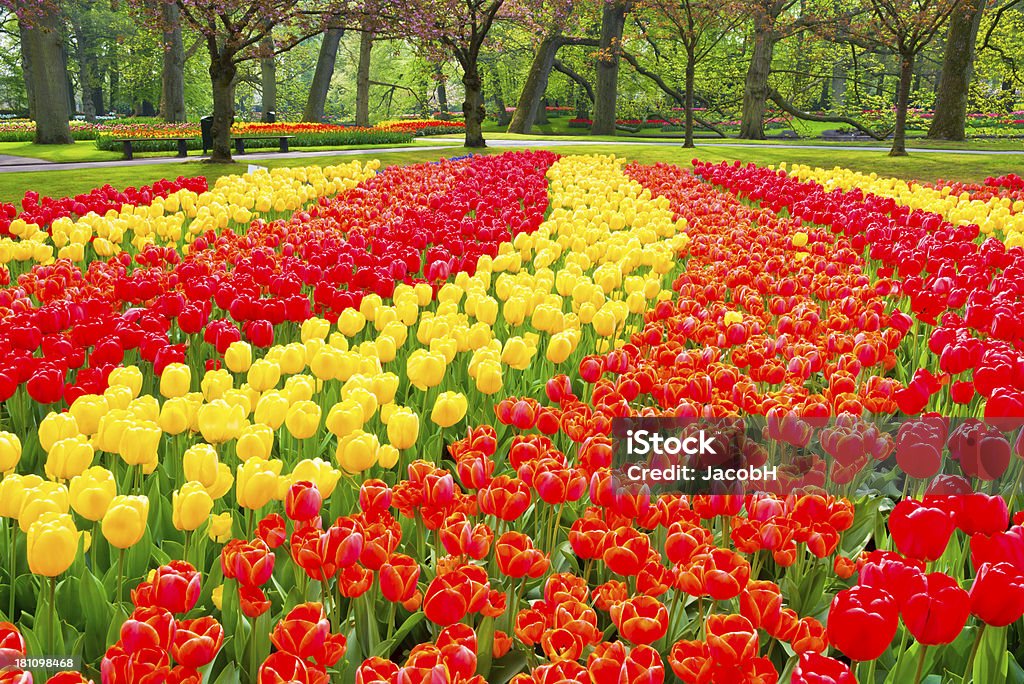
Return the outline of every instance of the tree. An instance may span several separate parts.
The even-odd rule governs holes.
[[[374,34],[368,27],[360,32],[360,37],[356,84],[356,106],[355,125],[360,126],[369,126],[370,72]]]
[[[185,93],[185,78],[184,69],[186,59],[178,6],[174,3],[165,1],[162,5],[163,43],[163,54],[161,103],[160,108],[162,118],[169,123],[186,122]]]
[[[618,74],[621,55],[621,46],[626,14],[630,11],[632,4],[631,0],[605,0],[601,20],[601,32],[596,62],[595,96],[591,130],[591,135],[614,135],[615,131],[618,85]]]
[[[853,30],[865,42],[873,42],[894,52],[899,60],[899,84],[897,94],[895,131],[890,156],[906,156],[906,123],[916,58],[921,53],[944,26],[952,13],[969,0],[868,0],[871,14]]]
[[[309,95],[303,114],[303,121],[310,122],[321,122],[324,117],[327,95],[336,65],[337,53],[345,30],[339,27],[331,27],[324,32],[312,81],[310,86]]]
[[[483,81],[479,61],[481,50],[494,23],[504,6],[512,17],[530,14],[534,9],[525,4],[512,6],[512,1],[500,0],[418,0],[418,2],[383,3],[376,12],[391,28],[401,34],[422,39],[429,52],[431,45],[439,45],[453,56],[461,68],[464,91],[465,147],[485,147],[482,129],[485,113],[483,94]],[[365,9],[368,15],[374,12]]]
[[[965,126],[968,91],[973,75],[976,42],[987,0],[973,0],[963,4],[950,18],[940,79],[937,88],[933,119],[927,137],[931,139],[964,140],[966,136]],[[1007,4],[1017,4],[1015,0]]]
[[[275,57],[275,44],[273,34],[273,26],[268,26],[266,34],[260,42],[261,96],[261,121],[266,122],[270,121],[272,114],[276,113],[277,107],[277,67]]]
[[[13,10],[17,13],[27,64],[31,65],[31,72],[25,76],[31,79],[30,97],[35,111],[36,131],[35,143],[40,144],[70,144],[74,142],[70,130],[70,92],[65,63],[63,31],[63,17],[58,4],[52,0],[3,0],[2,6]]]
[[[691,149],[694,145],[693,135],[694,113],[694,92],[696,67],[732,29],[734,20],[730,21],[721,0],[653,0],[651,4],[661,18],[674,30],[676,39],[683,44],[686,56],[684,98],[685,133],[684,146]]]
[[[231,162],[231,130],[235,116],[234,106],[236,77],[241,63],[268,57],[259,45],[274,31],[280,32],[280,38],[274,40],[273,55],[282,54],[303,41],[323,31],[328,18],[339,13],[339,8],[333,8],[334,2],[315,2],[311,0],[159,0],[133,0],[137,6],[158,22],[163,21],[162,2],[176,2],[181,20],[200,34],[206,45],[210,61],[209,71],[213,96],[213,113],[211,162]]]

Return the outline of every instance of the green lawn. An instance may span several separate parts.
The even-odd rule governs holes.
[[[628,145],[608,146],[599,144],[548,148],[563,154],[583,154],[610,153],[644,163],[665,162],[688,166],[693,157],[713,162],[737,160],[761,164],[800,163],[831,168],[838,165],[862,172],[875,172],[907,179],[930,179],[942,178],[973,181],[1020,170],[1024,155],[986,156],[982,155],[922,154],[901,158],[890,158],[883,152],[806,149],[798,150],[774,148],[770,145],[756,148],[700,147],[693,151],[674,146]],[[163,178],[180,176],[205,176],[212,181],[223,175],[246,172],[246,160],[242,158],[241,163],[230,165],[213,165],[197,162],[143,166],[114,167],[87,171],[58,169],[29,173],[0,173],[0,201],[18,201],[28,189],[56,197],[78,194],[105,183],[118,187],[147,184]],[[470,153],[499,153],[504,149],[470,150],[454,145],[442,150],[416,150],[413,146],[404,152],[378,153],[371,151],[358,155],[253,160],[255,164],[273,168],[310,165],[326,165],[378,158],[386,165],[417,163]]]

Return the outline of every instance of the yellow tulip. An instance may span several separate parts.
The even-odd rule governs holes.
[[[517,370],[524,370],[528,368],[531,360],[536,350],[528,345],[524,338],[516,336],[508,339],[503,348],[501,358],[501,362]]]
[[[253,419],[255,423],[264,424],[276,430],[284,423],[285,417],[290,404],[288,397],[282,392],[275,390],[269,390],[261,396],[256,405]]]
[[[329,463],[319,458],[315,459],[305,459],[297,463],[288,478],[294,481],[309,481],[315,484],[323,498],[327,498],[331,496],[342,473]]]
[[[336,452],[336,462],[347,472],[354,474],[360,473],[377,463],[380,444],[376,436],[365,432],[360,429],[339,439]]]
[[[396,374],[389,372],[385,372],[374,376],[371,383],[370,391],[375,395],[378,406],[393,402],[400,382],[399,378]]]
[[[321,410],[319,406],[311,401],[301,400],[289,407],[286,416],[285,423],[290,435],[299,440],[311,438],[318,430],[321,416]]]
[[[123,433],[130,425],[134,424],[134,418],[128,410],[113,409],[102,417],[99,424],[98,431],[94,437],[94,446],[99,450],[109,453],[117,453]]]
[[[206,487],[212,486],[216,482],[217,476],[217,465],[219,461],[216,450],[211,444],[200,443],[190,447],[183,453],[182,466],[185,478],[190,481],[198,481]]]
[[[571,336],[563,332],[557,333],[550,338],[546,352],[546,356],[547,360],[555,364],[559,364],[565,361],[572,354],[574,346]]]
[[[199,429],[205,440],[212,444],[219,444],[237,438],[247,424],[244,408],[237,405],[232,406],[223,400],[215,400],[199,408],[197,417]]]
[[[288,398],[290,405],[300,401],[311,401],[317,390],[317,381],[314,377],[307,375],[294,375],[286,380],[283,392]]]
[[[34,474],[26,475],[19,475],[15,473],[7,473],[0,481],[0,517],[14,519],[18,518],[26,497],[26,492],[33,489],[44,482],[40,476]]]
[[[48,512],[67,513],[70,509],[70,504],[68,490],[64,484],[50,481],[40,481],[30,488],[26,487],[21,502],[17,517],[21,531],[27,532],[32,523],[44,513]]]
[[[261,458],[266,460],[270,458],[274,443],[274,432],[272,428],[264,424],[256,423],[245,428],[239,436],[235,446],[236,454],[241,462],[252,458]]]
[[[476,389],[487,396],[495,394],[503,388],[503,371],[501,363],[495,360],[482,360],[477,367],[475,381]]]
[[[111,385],[104,391],[103,396],[111,410],[126,410],[130,403],[135,397],[131,388],[123,385]]]
[[[230,344],[225,352],[225,366],[233,373],[245,373],[250,369],[252,362],[252,348],[247,342],[241,341],[235,341]]]
[[[136,397],[140,394],[143,381],[143,374],[137,366],[130,366],[113,368],[108,378],[108,386],[123,386],[129,388],[132,393],[132,398]]]
[[[114,497],[102,519],[101,530],[104,537],[112,546],[121,549],[127,549],[140,541],[145,533],[149,510],[149,499],[145,496],[135,496],[119,495]]]
[[[60,440],[81,434],[75,416],[69,413],[60,413],[50,412],[39,424],[38,433],[40,445],[44,451],[49,451],[53,444]]]
[[[400,458],[400,451],[394,445],[388,444],[384,444],[379,447],[377,459],[380,466],[386,469],[393,468],[398,462]]]
[[[329,411],[325,424],[329,431],[337,437],[343,437],[362,427],[364,423],[364,414],[362,406],[354,399],[345,399],[335,404]]]
[[[330,331],[330,323],[325,319],[313,317],[306,320],[301,324],[300,332],[302,342],[305,343],[312,339],[325,340]]]
[[[460,421],[465,417],[468,407],[468,401],[464,394],[451,391],[445,391],[438,396],[431,412],[431,420],[443,428],[451,427]]]
[[[794,233],[791,239],[791,243],[794,247],[801,248],[808,244],[808,234],[804,232],[798,232]]]
[[[211,599],[218,611],[222,610],[223,600],[224,586],[223,584],[213,588],[211,595]],[[227,534],[230,539],[230,530]]]
[[[388,441],[397,449],[406,449],[411,447],[417,442],[419,431],[419,417],[417,413],[407,407],[397,407],[392,410],[387,422]]]
[[[91,465],[94,455],[93,446],[83,434],[78,436],[64,439],[57,442],[52,446],[47,456],[44,468],[46,474],[50,479],[63,481],[68,480],[80,474]]]
[[[171,435],[178,435],[188,430],[192,422],[193,404],[184,397],[175,397],[164,402],[161,408],[158,423],[161,430],[165,433]]]
[[[97,431],[100,418],[108,412],[110,408],[106,398],[100,395],[87,394],[78,397],[70,407],[68,412],[75,417],[78,429],[83,435],[94,435]]]
[[[242,507],[254,510],[258,509],[267,504],[275,495],[278,479],[282,466],[282,462],[276,459],[268,461],[254,458],[244,462],[237,467],[235,488],[236,492],[236,502]]]
[[[200,385],[203,398],[207,401],[211,401],[219,398],[223,398],[225,392],[233,388],[234,384],[233,378],[227,369],[221,368],[207,371],[204,375]]]
[[[223,544],[232,538],[232,531],[233,521],[230,512],[226,512],[210,516],[208,523],[208,535],[211,541]],[[217,589],[213,590],[216,594]]]
[[[11,471],[17,466],[20,460],[22,452],[22,445],[20,440],[15,434],[7,432],[0,431],[0,473]]]
[[[159,419],[160,406],[156,398],[151,395],[143,395],[131,401],[128,407],[128,411],[135,419],[155,424]]]
[[[92,466],[79,475],[72,479],[69,485],[69,496],[72,509],[81,516],[92,521],[98,521],[102,518],[116,494],[116,483],[112,473],[101,466]]]
[[[247,373],[247,382],[257,391],[262,392],[274,388],[280,380],[281,372],[280,365],[272,361],[265,359],[260,359],[252,363]]]
[[[407,362],[407,375],[411,383],[419,389],[424,390],[439,385],[444,377],[446,369],[446,363],[444,355],[438,352],[432,352],[422,349],[416,349],[410,355]]]
[[[197,529],[208,520],[213,507],[213,500],[200,482],[191,481],[186,483],[178,490],[173,493],[172,502],[172,523],[177,530],[191,531]]]
[[[158,450],[162,434],[159,426],[153,423],[138,422],[125,428],[122,434],[118,447],[118,453],[127,465],[142,465],[158,461]]]
[[[34,574],[50,577],[56,577],[70,568],[77,554],[80,536],[71,515],[49,512],[39,517],[28,530],[27,545],[27,557],[30,571]]]
[[[218,500],[230,491],[234,483],[234,478],[230,467],[224,463],[219,463],[217,467],[217,474],[215,482],[211,485],[206,487],[206,491],[214,500]]]
[[[160,381],[160,394],[166,398],[171,398],[183,396],[190,391],[191,385],[191,370],[188,365],[181,363],[171,363],[166,366],[161,374]]]

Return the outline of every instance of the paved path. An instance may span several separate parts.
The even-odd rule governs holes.
[[[152,157],[140,158],[130,161],[107,161],[60,163],[6,155],[0,155],[0,173],[22,173],[43,171],[97,169],[119,167],[176,164],[200,161],[200,157],[179,158],[175,157]],[[313,159],[320,157],[347,156],[441,150],[462,144],[462,138],[431,138],[431,142],[438,144],[380,148],[350,148],[335,150],[254,153],[235,157],[236,161],[243,164],[248,161],[280,159]],[[511,148],[537,146],[552,147],[596,146],[649,146],[682,148],[677,140],[667,141],[646,141],[628,140],[614,141],[552,140],[543,138],[488,140],[488,146],[492,148]],[[888,152],[888,147],[878,146],[777,144],[769,143],[716,142],[698,144],[699,147],[710,148],[721,147],[755,149],[767,148],[797,150],[835,150],[859,152]],[[1024,151],[1000,150],[908,148],[908,152],[916,154],[938,154],[1009,156],[1024,155]]]

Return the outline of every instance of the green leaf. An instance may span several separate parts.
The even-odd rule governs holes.
[[[516,675],[526,670],[526,655],[523,651],[517,650],[512,650],[502,658],[495,661],[490,670],[490,674],[486,679],[491,684],[506,684]]]
[[[917,668],[922,646],[919,642],[915,642],[910,648],[901,654],[895,666],[888,674],[885,680],[885,684],[902,684],[913,681]],[[941,653],[941,648],[927,648],[923,673],[930,673],[934,666],[937,658]]]
[[[495,628],[495,622],[493,617],[485,617],[481,622],[477,630],[478,655],[477,670],[477,674],[481,675],[485,680],[488,680],[492,663],[492,657]]]
[[[1006,648],[1007,642],[1006,628],[986,626],[981,637],[973,665],[973,680],[978,684],[1005,684],[1009,669],[1009,655]]]
[[[240,680],[239,672],[235,664],[229,662],[221,672],[213,684],[239,684]]]
[[[410,631],[425,619],[425,613],[418,611],[409,616],[396,631],[391,639],[386,640],[377,646],[371,655],[382,657],[386,657],[392,653],[397,645],[408,635]]]
[[[116,605],[114,608],[114,612],[112,620],[106,632],[106,644],[114,644],[120,637],[120,632],[122,624],[127,620],[128,615],[122,606]]]

